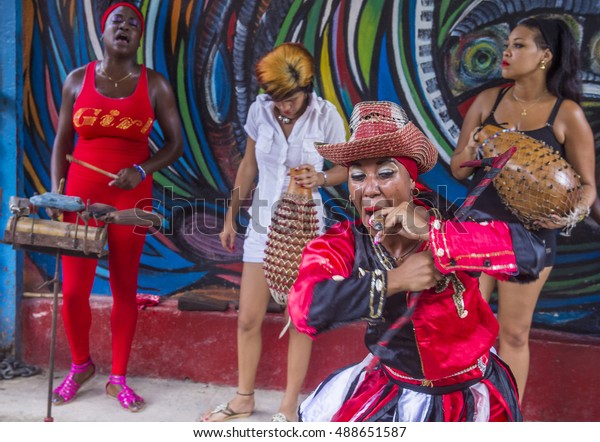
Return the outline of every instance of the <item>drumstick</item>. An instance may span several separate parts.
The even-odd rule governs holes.
[[[57,193],[62,194],[64,190],[65,180],[64,178],[61,178],[59,182],[59,186],[57,190]]]
[[[118,175],[109,172],[104,170],[84,161],[76,159],[71,155],[67,153],[66,157],[69,162],[73,162],[89,169],[97,172],[113,179],[117,179]]]

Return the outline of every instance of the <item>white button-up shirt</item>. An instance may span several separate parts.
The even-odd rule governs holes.
[[[306,110],[297,120],[287,140],[273,111],[274,104],[267,94],[261,94],[250,107],[246,124],[244,128],[248,136],[255,141],[256,158],[258,169],[258,183],[253,198],[250,227],[258,233],[266,235],[275,209],[275,205],[282,193],[287,190],[290,178],[288,174],[290,169],[303,164],[312,164],[317,171],[322,171],[324,160],[315,149],[314,142],[337,143],[346,141],[346,132],[343,120],[333,104],[319,97],[313,91]],[[323,209],[318,189],[313,187],[313,198],[315,202],[322,228],[323,224]]]

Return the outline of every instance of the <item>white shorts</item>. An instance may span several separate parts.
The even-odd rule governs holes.
[[[255,230],[253,221],[251,218],[249,223],[248,223],[246,236],[244,242],[243,262],[254,263],[260,263],[264,262],[266,245],[268,238],[268,233],[270,229],[270,221],[268,226],[264,227],[260,225],[256,227],[259,231]],[[322,205],[317,205],[315,208],[317,212],[319,232],[322,233],[324,224],[323,215],[323,209]]]
[[[256,232],[249,223],[247,230],[247,235],[244,241],[243,258],[242,257],[243,262],[254,263],[261,263],[264,261],[267,238],[267,234],[263,234]]]

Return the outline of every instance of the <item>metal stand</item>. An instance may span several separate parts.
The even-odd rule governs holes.
[[[52,422],[55,420],[52,416],[52,405],[53,383],[55,360],[55,347],[57,323],[58,298],[60,273],[61,249],[59,248],[56,253],[56,258],[54,279],[48,283],[53,283],[53,295],[52,318],[51,331],[50,354],[49,368],[48,385],[47,410],[47,415],[44,420],[44,422]],[[58,191],[59,195],[63,193],[65,183],[65,179],[63,177],[59,183]]]
[[[53,294],[52,317],[51,331],[50,356],[48,382],[47,414],[43,422],[52,422],[55,420],[52,416],[52,405],[53,383],[55,360],[55,347],[57,323],[58,300],[60,269],[61,252],[59,249],[56,254],[56,261],[54,279],[47,283],[53,283]]]
[[[54,374],[58,308],[58,296],[60,285],[60,269],[62,255],[98,258],[106,255],[107,233],[105,226],[98,228],[89,226],[88,222],[92,218],[98,221],[111,222],[105,219],[114,212],[115,223],[125,224],[122,218],[130,224],[134,221],[143,221],[146,227],[163,219],[155,215],[151,218],[140,218],[141,215],[150,215],[142,211],[125,217],[114,207],[98,203],[90,205],[89,201],[83,207],[80,197],[63,196],[65,180],[61,179],[56,193],[48,192],[42,195],[36,195],[36,200],[26,198],[10,197],[10,210],[13,215],[5,232],[3,242],[11,243],[13,247],[43,253],[51,253],[56,255],[55,273],[53,279],[44,282],[39,288],[53,284],[53,296],[48,390],[46,422],[53,422],[52,411],[53,382]],[[44,207],[52,210],[50,228],[45,220],[40,220],[37,225],[32,221],[21,225],[19,230],[17,226],[22,217],[28,217],[36,211],[35,207]],[[70,224],[58,222],[59,214],[64,211],[77,212],[77,222]],[[55,224],[72,227],[72,229],[57,229],[61,234],[54,234]],[[51,232],[43,232],[40,226],[45,227]],[[22,373],[32,373],[30,370]],[[82,228],[83,232],[77,230]]]

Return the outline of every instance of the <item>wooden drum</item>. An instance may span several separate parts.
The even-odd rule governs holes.
[[[107,240],[107,233],[106,226],[99,227],[48,220],[33,217],[13,215],[9,219],[4,234],[3,242],[10,244],[14,247],[42,253],[50,253],[54,254],[59,250],[66,255],[94,258],[101,258],[109,252],[106,248]]]

